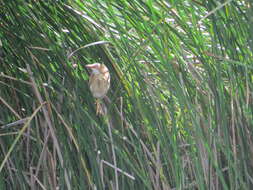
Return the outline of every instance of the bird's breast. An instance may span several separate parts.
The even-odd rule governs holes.
[[[92,93],[95,98],[103,98],[106,94],[110,86],[110,78],[105,78],[103,74],[93,74],[90,79],[89,83],[90,87],[90,89]]]

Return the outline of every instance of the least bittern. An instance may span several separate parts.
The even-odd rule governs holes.
[[[103,64],[97,63],[93,63],[95,64],[89,64],[85,67],[91,69],[91,73],[89,81],[89,86],[92,94],[96,99],[96,114],[104,114],[105,111],[103,109],[100,101],[104,98],[110,87],[110,74],[108,68]]]

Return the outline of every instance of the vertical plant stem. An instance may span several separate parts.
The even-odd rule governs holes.
[[[108,126],[108,130],[111,143],[112,152],[113,158],[114,169],[115,175],[115,184],[116,190],[119,190],[118,177],[117,165],[117,161],[115,152],[115,148],[113,140],[112,131],[112,123],[111,119],[109,119]]]

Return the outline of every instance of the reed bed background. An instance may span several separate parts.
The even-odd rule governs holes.
[[[105,1],[95,0],[50,1],[34,0],[0,0],[0,11],[0,103],[0,190],[53,189],[109,189],[116,190],[143,189],[168,190],[191,189],[224,189],[253,189],[253,97],[253,50],[253,3],[248,0],[229,0],[225,1],[203,0],[180,0],[174,1],[156,0],[116,0]],[[88,87],[88,73],[84,65],[98,62],[106,64],[111,74],[111,87],[107,97],[108,113],[104,116],[97,116],[93,98]]]

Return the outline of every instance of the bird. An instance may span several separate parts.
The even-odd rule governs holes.
[[[92,71],[89,77],[89,87],[92,94],[95,99],[96,97],[96,103],[95,101],[96,107],[96,112],[97,116],[99,114],[104,115],[106,110],[105,111],[106,107],[102,108],[101,101],[106,95],[110,87],[110,74],[108,68],[103,64],[98,63],[94,63],[92,64],[88,64],[84,66]]]

